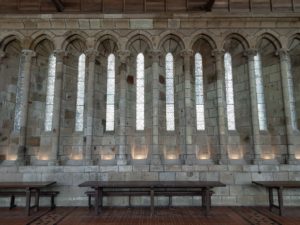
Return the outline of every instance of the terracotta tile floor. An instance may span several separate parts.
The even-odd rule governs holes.
[[[155,214],[152,217],[149,212],[149,208],[105,208],[100,216],[95,216],[93,210],[90,211],[86,208],[75,207],[71,208],[59,207],[51,212],[48,208],[43,208],[38,212],[29,217],[25,216],[25,211],[21,208],[10,210],[4,208],[0,208],[0,224],[3,225],[74,225],[91,225],[95,224],[100,225],[280,225],[300,225],[300,208],[286,208],[285,216],[281,217],[274,213],[269,212],[267,208],[263,207],[214,207],[208,217],[204,216],[200,208],[191,207],[181,208],[156,208]]]

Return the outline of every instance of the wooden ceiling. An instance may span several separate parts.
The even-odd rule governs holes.
[[[208,11],[219,11],[242,12],[247,12],[251,11],[256,12],[272,11],[277,12],[287,12],[300,11],[300,0],[0,0],[0,13],[4,14],[11,13],[61,13],[59,12],[68,13],[141,13],[150,12],[148,13],[157,12],[185,12],[190,11],[194,12],[201,11],[203,12]]]

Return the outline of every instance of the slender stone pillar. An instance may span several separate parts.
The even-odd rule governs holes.
[[[193,119],[193,107],[192,98],[191,71],[190,69],[191,65],[190,61],[193,54],[193,50],[186,49],[181,52],[181,56],[183,57],[184,61],[184,104],[185,126],[185,153],[184,151],[185,157],[185,163],[188,164],[192,164],[194,159],[194,155],[190,154],[195,152],[194,151],[192,144],[192,140],[195,121]],[[193,157],[188,157],[191,156]]]
[[[127,143],[126,128],[126,105],[127,77],[127,67],[128,59],[130,55],[130,51],[119,51],[118,53],[120,64],[120,70],[119,68],[120,76],[120,89],[119,110],[119,121],[120,119],[119,126],[119,141],[118,145],[119,145],[117,160],[117,164],[120,165],[126,165],[127,163],[126,148]]]
[[[18,80],[18,90],[17,97],[16,108],[19,118],[14,118],[18,121],[15,121],[15,131],[19,132],[19,142],[18,151],[17,155],[18,155],[17,163],[21,165],[26,163],[25,161],[26,139],[26,132],[28,109],[29,94],[30,88],[31,65],[32,59],[35,55],[35,51],[24,49],[22,52],[20,63],[20,68]]]
[[[56,70],[55,85],[54,102],[53,115],[52,136],[52,150],[49,162],[49,165],[58,165],[59,163],[60,134],[61,109],[62,100],[63,86],[64,66],[64,62],[65,52],[61,50],[56,50],[55,49],[54,54],[56,58]]]
[[[225,81],[224,66],[224,53],[226,53],[222,50],[215,50],[214,49],[213,54],[215,57],[216,65],[217,83],[217,87],[218,109],[218,113],[219,145],[219,151],[220,155],[219,162],[221,164],[226,164],[228,163],[227,142],[227,138],[228,134],[227,130],[226,113],[225,106],[226,108],[225,89],[225,84],[224,79]]]
[[[250,85],[251,105],[252,128],[253,142],[254,153],[253,162],[255,164],[260,164],[261,160],[261,155],[262,153],[260,139],[260,130],[259,125],[258,108],[257,95],[256,86],[256,82],[255,65],[254,58],[257,54],[257,50],[255,49],[250,49],[245,52],[245,53],[248,58],[248,65],[249,81]]]
[[[157,165],[161,164],[161,160],[159,148],[159,62],[161,54],[162,53],[158,50],[153,50],[150,52],[150,56],[152,60],[152,108],[153,112],[152,119],[152,145],[151,160],[151,164],[153,165]]]
[[[289,164],[297,164],[297,160],[295,158],[295,149],[293,149],[294,141],[297,138],[295,134],[297,129],[296,120],[295,106],[295,102],[293,90],[293,80],[291,70],[291,65],[290,58],[288,52],[284,49],[280,49],[279,52],[281,68],[282,85],[283,93],[284,104],[285,120],[286,130],[287,144],[288,156],[287,160]]]
[[[88,75],[87,94],[86,121],[85,135],[86,139],[86,148],[85,161],[86,165],[92,165],[93,163],[92,157],[93,139],[93,128],[94,108],[94,90],[95,84],[94,86],[95,74],[95,63],[96,57],[99,53],[93,49],[89,49],[86,54],[87,55]]]

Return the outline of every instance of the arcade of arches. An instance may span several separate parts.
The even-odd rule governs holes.
[[[267,195],[251,185],[251,180],[300,179],[300,41],[299,22],[297,16],[279,17],[224,16],[216,17],[179,14],[175,19],[162,16],[128,18],[121,15],[102,17],[92,16],[88,19],[69,14],[65,19],[59,16],[20,15],[0,18],[0,153],[0,180],[57,180],[61,194],[56,201],[58,205],[86,204],[84,194],[77,186],[82,180],[218,180],[227,184],[227,188],[217,189],[212,201],[219,205],[266,204]],[[286,196],[287,205],[299,204],[300,199],[294,191]],[[121,197],[105,204],[128,204]],[[193,205],[193,198],[185,198],[183,204]],[[182,204],[182,198],[178,198],[174,203]],[[146,200],[142,199],[135,204],[144,204]]]

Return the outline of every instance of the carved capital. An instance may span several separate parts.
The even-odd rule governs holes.
[[[223,49],[216,49],[212,51],[212,56],[216,58],[216,59],[221,58],[224,56],[225,52]]]
[[[126,64],[130,55],[130,51],[126,50],[122,51],[119,51],[117,52],[119,59],[122,64]]]
[[[54,50],[54,52],[53,53],[56,58],[57,63],[58,62],[62,62],[63,61],[65,56],[66,56],[66,52],[62,50]]]
[[[258,50],[256,49],[248,49],[244,51],[244,56],[249,57],[247,58],[252,58],[258,54]]]
[[[96,58],[99,54],[99,52],[94,49],[88,49],[85,53],[87,57],[88,61],[95,61]]]
[[[183,58],[188,57],[194,56],[193,55],[193,50],[187,49],[185,49],[180,52],[180,56],[185,57]]]
[[[279,55],[281,61],[288,61],[289,59],[289,54],[287,49],[279,49],[276,53],[276,55]]]
[[[30,59],[36,56],[36,54],[33,50],[27,49],[23,49],[22,52],[22,56],[26,58],[24,59]]]
[[[149,55],[152,60],[152,62],[159,62],[161,55],[161,51],[156,49],[152,50],[151,50],[149,54]]]

